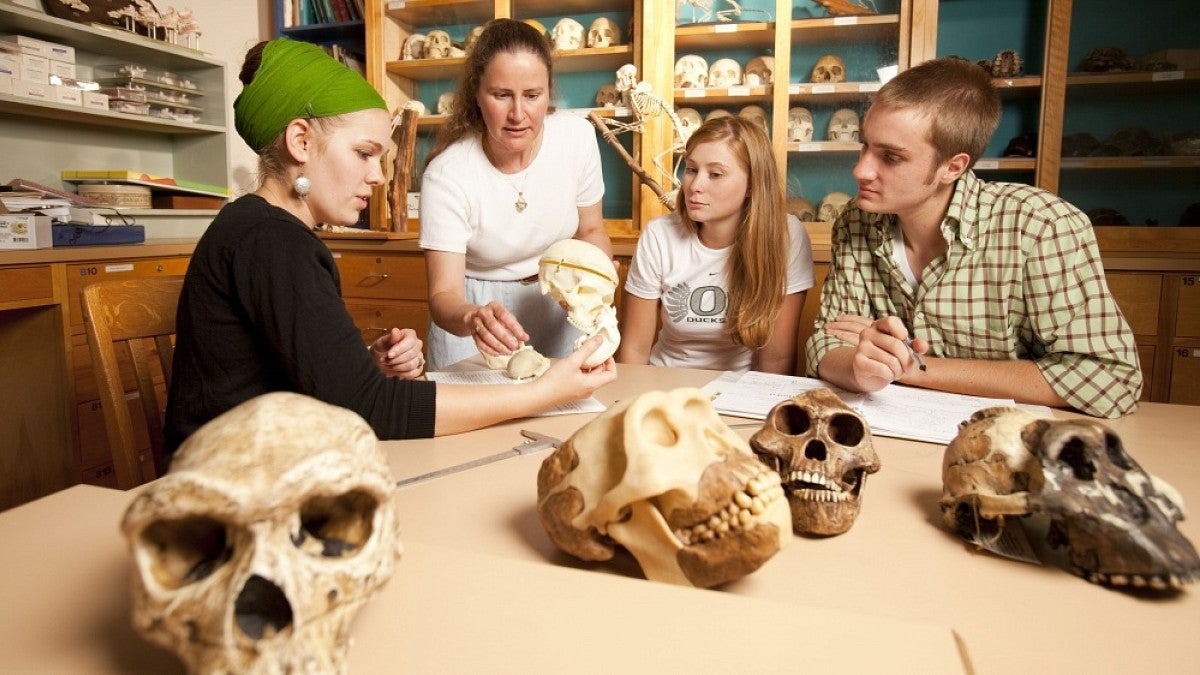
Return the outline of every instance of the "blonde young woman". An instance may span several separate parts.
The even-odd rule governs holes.
[[[795,366],[797,325],[807,291],[814,284],[811,245],[801,222],[785,211],[784,192],[766,134],[755,123],[732,115],[706,122],[689,137],[676,212],[650,220],[640,238],[625,287],[619,362],[739,371],[754,370],[791,375]],[[662,331],[655,337],[656,322],[661,319]]]

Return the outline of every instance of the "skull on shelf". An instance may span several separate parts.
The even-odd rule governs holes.
[[[442,93],[438,97],[436,107],[437,113],[441,115],[447,115],[451,114],[454,105],[455,97],[455,91],[447,91]]]
[[[435,58],[447,58],[451,56],[451,52],[453,45],[450,35],[444,30],[437,29],[429,32],[424,43],[424,58],[434,59]]]
[[[585,29],[578,21],[569,17],[564,17],[557,22],[551,32],[551,38],[554,49],[559,50],[572,50],[584,47]]]
[[[881,462],[874,448],[869,427],[863,417],[847,405],[828,388],[817,388],[779,403],[770,411],[762,427],[750,439],[751,448],[762,462],[778,472],[790,506],[793,530],[799,534],[834,535],[849,531],[860,512],[866,476],[880,470]]]
[[[576,239],[563,239],[548,247],[539,261],[539,287],[543,295],[550,294],[567,312],[568,322],[583,333],[574,346],[577,350],[586,340],[598,334],[602,335],[603,343],[584,364],[588,367],[594,367],[601,364],[615,353],[620,341],[620,336],[614,302],[618,279],[611,259],[602,249],[590,243]]]
[[[1132,58],[1120,47],[1107,46],[1094,48],[1080,64],[1079,70],[1083,72],[1103,72],[1126,71],[1132,70],[1134,63]]]
[[[353,617],[392,575],[401,550],[393,495],[395,481],[371,428],[355,413],[299,394],[279,392],[256,397],[222,414],[196,431],[180,448],[168,473],[131,501],[121,525],[134,559],[133,625],[143,637],[177,654],[191,672],[343,672]]]
[[[674,139],[676,143],[681,146],[686,143],[691,134],[701,125],[703,121],[698,111],[693,108],[680,108],[676,110],[676,114],[680,121],[682,137]]]
[[[818,210],[818,220],[826,222],[831,222],[835,221],[850,200],[850,195],[839,191],[834,191],[825,195],[820,202]]]
[[[616,46],[621,45],[621,32],[619,26],[611,19],[607,17],[599,17],[593,21],[588,30],[586,45],[590,48],[598,48]]]
[[[687,54],[677,60],[674,70],[674,86],[681,89],[702,88],[707,85],[709,67],[707,62],[703,57],[693,54]]]
[[[1016,77],[1022,74],[1024,62],[1018,52],[1014,50],[1004,50],[997,53],[991,62],[990,72],[993,77],[1009,78]]]
[[[756,570],[791,540],[790,516],[777,474],[758,462],[744,439],[727,426],[714,411],[709,395],[696,388],[650,391],[616,405],[580,429],[543,463],[537,478],[538,512],[549,538],[563,551],[584,560],[610,560],[620,545],[635,557],[647,579],[706,588],[737,579]]]
[[[401,56],[402,60],[413,60],[425,58],[425,47],[426,35],[419,33],[414,33],[405,40]]]
[[[482,33],[484,29],[483,25],[478,25],[471,28],[466,37],[464,43],[464,49],[469,51],[475,42]]]
[[[754,104],[745,106],[738,112],[738,116],[751,120],[755,123],[770,137],[770,125],[765,108]]]
[[[710,67],[707,78],[707,86],[725,88],[742,85],[742,67],[734,60],[730,58],[721,58],[714,62]]]
[[[1128,452],[1115,432],[1094,419],[1045,419],[1023,409],[999,407],[980,410],[960,425],[959,433],[946,448],[943,461],[943,493],[940,504],[945,524],[965,539],[977,542],[998,537],[1007,525],[1006,519],[1037,515],[1049,519],[1048,542],[1054,547],[1065,546],[1071,571],[1093,583],[1116,587],[1147,588],[1157,590],[1176,589],[1200,577],[1200,557],[1175,524],[1184,518],[1182,498],[1168,483],[1144,471]]]
[[[617,107],[620,101],[620,95],[614,83],[603,83],[598,90],[595,99],[595,103],[596,107],[600,107],[613,108]]]
[[[717,108],[708,112],[704,117],[704,121],[706,122],[710,120],[732,115],[731,111],[721,108]]]
[[[838,83],[846,81],[846,70],[843,58],[829,53],[818,58],[812,70],[810,80],[813,83]]]
[[[793,107],[788,112],[788,142],[812,142],[814,130],[813,117],[809,109],[802,107]]]
[[[787,199],[786,206],[788,213],[794,215],[803,222],[810,222],[817,221],[817,213],[816,209],[811,201],[803,197],[792,197]]]
[[[746,65],[744,75],[744,83],[748,86],[752,86],[767,85],[773,83],[774,58],[770,56],[758,56],[751,59]]]
[[[860,138],[860,122],[858,113],[854,110],[849,108],[843,108],[835,111],[831,116],[827,131],[827,137],[829,141],[858,142]]]

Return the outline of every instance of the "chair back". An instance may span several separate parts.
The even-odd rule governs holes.
[[[127,490],[164,473],[163,436],[165,397],[161,406],[155,387],[155,362],[168,391],[170,386],[176,311],[183,283],[183,276],[173,276],[103,281],[84,286],[82,290],[82,308],[94,373],[97,380],[108,442],[111,450],[118,487]],[[129,410],[118,353],[132,364],[136,388],[147,425],[154,475],[145,475],[139,457],[133,421]]]

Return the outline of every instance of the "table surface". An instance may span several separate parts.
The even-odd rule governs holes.
[[[1145,597],[1094,586],[1053,564],[1038,567],[975,551],[942,527],[938,508],[942,446],[875,437],[884,467],[868,483],[862,515],[849,532],[832,538],[796,538],[757,572],[716,590],[699,590],[646,581],[627,554],[603,563],[584,563],[559,552],[548,539],[536,515],[536,473],[548,451],[517,457],[403,487],[396,494],[405,552],[394,578],[362,612],[354,624],[349,672],[613,672],[725,672],[749,664],[758,673],[837,669],[852,672],[1001,672],[1018,668],[1040,672],[1178,672],[1194,667],[1196,629],[1200,627],[1198,587],[1170,597]],[[4,539],[0,652],[7,672],[181,672],[173,656],[141,641],[129,626],[130,558],[116,525],[133,494],[87,486],[76,487],[0,514],[0,538]],[[1145,403],[1135,415],[1109,422],[1144,468],[1168,480],[1194,505],[1200,497],[1200,459],[1193,440],[1200,435],[1200,409]],[[505,450],[522,440],[518,430],[528,428],[565,439],[590,418],[590,414],[527,419],[451,437],[382,443],[397,478],[411,477]],[[648,389],[703,385],[719,373],[621,365],[619,379],[596,393],[606,406]],[[728,418],[746,438],[758,424]],[[1180,529],[1195,543],[1200,528],[1190,519]]]

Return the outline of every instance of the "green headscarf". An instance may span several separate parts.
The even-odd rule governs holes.
[[[357,73],[331,57],[318,46],[306,42],[280,38],[268,42],[263,49],[260,65],[250,84],[246,86],[234,102],[235,124],[238,134],[258,154],[271,145],[292,120],[304,117],[326,117],[375,108],[388,109],[380,94]]]

